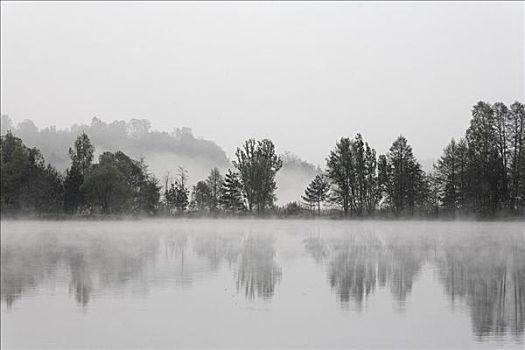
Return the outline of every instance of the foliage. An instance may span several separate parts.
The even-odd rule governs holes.
[[[328,196],[329,186],[329,182],[323,174],[320,174],[315,177],[305,191],[305,195],[301,198],[312,208],[317,208],[318,215],[320,215],[321,203],[325,201]]]
[[[64,203],[66,211],[70,213],[75,213],[84,203],[84,198],[80,188],[89,169],[93,160],[94,148],[88,136],[83,131],[77,138],[74,143],[74,148],[69,148],[69,155],[72,162],[71,167],[66,171],[65,188],[65,199]]]
[[[458,140],[451,139],[429,175],[424,172],[405,136],[399,136],[392,144],[388,152],[377,157],[374,149],[358,134],[352,139],[344,137],[337,141],[335,147],[328,155],[325,174],[290,154],[283,155],[290,169],[310,169],[313,178],[301,198],[320,215],[322,203],[335,203],[340,209],[331,209],[326,214],[342,211],[345,215],[362,216],[381,215],[410,216],[417,214],[438,216],[474,215],[480,217],[503,215],[525,215],[525,111],[523,103],[515,102],[508,107],[502,103],[491,104],[481,101],[472,108],[472,118],[464,136]],[[164,191],[164,200],[160,204],[160,187],[156,178],[151,175],[143,159],[136,160],[121,151],[105,152],[100,155],[97,163],[93,164],[94,146],[87,134],[81,131],[68,152],[71,164],[64,174],[46,163],[39,149],[26,147],[20,138],[13,135],[11,121],[6,117],[2,117],[2,132],[7,132],[0,140],[1,177],[0,186],[0,201],[2,213],[35,213],[39,215],[81,214],[90,213],[113,214],[156,215],[162,203],[170,214],[185,214],[189,203],[189,188],[186,169],[180,166],[174,180],[167,176]],[[259,214],[267,212],[279,215],[296,215],[308,212],[296,201],[279,208],[275,206],[277,184],[275,175],[284,166],[271,141],[248,139],[236,152],[235,171],[229,170],[223,178],[218,168],[214,167],[207,178],[197,182],[192,188],[190,209],[215,214],[221,211],[238,214],[247,210]],[[135,120],[128,124],[114,126],[135,141],[140,140],[150,134],[150,124],[144,120]],[[17,128],[30,138],[40,132],[31,121],[23,121]],[[107,125],[95,119],[90,128],[105,132]],[[175,138],[182,139],[189,137],[187,131],[178,131]]]
[[[456,143],[453,139],[443,151],[443,154],[435,166],[438,183],[439,199],[440,205],[448,215],[465,214],[472,214],[480,216],[492,216],[499,212],[519,213],[523,214],[525,193],[524,189],[525,175],[525,116],[523,103],[514,102],[509,108],[499,102],[493,105],[480,101],[473,107],[471,123],[465,134],[465,138]]]
[[[334,150],[330,152],[327,162],[327,175],[331,183],[331,201],[341,206],[345,214],[352,213],[356,215],[372,214],[375,209],[378,198],[378,184],[377,180],[375,151],[366,143],[364,143],[361,135],[357,134],[354,140],[347,138],[342,138],[337,142]]]
[[[191,205],[190,203],[191,208],[198,211],[203,212],[207,211],[209,208],[211,195],[211,191],[209,186],[208,186],[207,182],[203,181],[198,181],[196,185],[194,185],[192,190],[191,197]]]
[[[171,183],[171,187],[168,189],[166,189],[165,196],[167,206],[170,213],[174,211],[179,213],[183,213],[187,208],[189,204],[189,191],[186,184],[187,180],[187,172],[183,167],[179,167],[179,171],[177,175],[177,180],[173,183]]]
[[[95,210],[99,208],[103,214],[111,214],[127,212],[131,206],[131,202],[133,197],[132,188],[126,180],[124,175],[114,164],[104,163],[100,163],[93,166],[86,176],[80,188],[91,207]]]
[[[282,167],[282,161],[275,151],[275,147],[272,141],[265,139],[258,141],[251,139],[244,142],[243,148],[237,148],[236,155],[237,160],[232,163],[239,172],[244,195],[248,205],[248,209],[251,213],[255,208],[258,214],[266,209],[272,207],[275,200],[275,191],[277,187],[275,179],[276,172]]]
[[[229,212],[235,213],[236,212],[241,212],[245,210],[245,207],[242,192],[242,185],[240,181],[237,173],[232,171],[229,169],[224,178],[222,185],[220,202],[223,209]]]
[[[384,200],[387,207],[397,216],[404,214],[414,215],[415,209],[424,208],[427,199],[428,187],[425,176],[420,164],[413,155],[412,150],[405,137],[399,136],[393,143],[385,157],[380,157],[379,176],[380,186],[383,192]]]
[[[220,202],[223,178],[218,169],[218,168],[214,167],[210,172],[210,174],[206,180],[206,183],[209,189],[209,193],[208,204],[209,210],[213,212],[218,211]]]
[[[9,131],[5,135],[0,138],[1,179],[0,184],[0,200],[2,212],[35,212],[39,214],[50,213],[58,213],[61,208],[63,197],[63,190],[62,177],[53,167],[45,165],[44,159],[38,149],[26,147],[20,138],[16,137]]]

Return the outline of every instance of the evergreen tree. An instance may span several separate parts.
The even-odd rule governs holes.
[[[396,216],[408,211],[412,216],[416,207],[424,205],[427,185],[425,182],[425,175],[421,168],[421,166],[412,153],[412,149],[403,136],[399,136],[393,143],[385,157],[380,157],[380,174],[381,184],[388,204]]]
[[[318,216],[320,215],[321,203],[325,201],[327,197],[329,189],[329,184],[325,176],[321,174],[316,176],[308,186],[305,191],[305,195],[301,198],[311,207],[317,207]]]
[[[191,197],[191,205],[190,203],[191,208],[198,211],[203,212],[210,208],[211,195],[211,191],[209,186],[207,182],[203,181],[199,181],[196,185],[194,185],[192,190]]]
[[[76,138],[74,145],[74,149],[70,148],[69,153],[72,163],[71,167],[66,171],[65,188],[65,205],[66,211],[73,213],[82,205],[83,199],[80,189],[86,174],[93,160],[94,148],[88,136],[84,132]]]
[[[224,210],[232,212],[240,212],[245,210],[242,192],[242,186],[238,174],[229,169],[225,176],[222,185],[221,194],[221,198],[220,202]]]
[[[350,138],[341,138],[336,144],[336,148],[330,154],[327,160],[327,175],[332,184],[330,200],[342,206],[344,214],[347,215],[351,205],[351,199],[354,177],[354,168],[352,156],[352,146]]]
[[[458,157],[458,153],[456,141],[453,138],[447,147],[443,150],[443,154],[434,167],[436,172],[436,180],[439,185],[439,199],[445,210],[455,216],[457,210],[460,206],[460,178],[459,174],[460,168]]]
[[[363,191],[364,195],[365,207],[368,215],[372,215],[374,212],[378,203],[381,198],[381,194],[379,188],[379,184],[377,170],[377,166],[376,151],[367,144],[369,143],[365,143],[364,173],[365,176],[364,181],[364,187]]]
[[[220,203],[221,193],[221,188],[223,181],[223,179],[218,169],[219,168],[214,167],[211,171],[206,181],[206,183],[209,189],[209,198],[208,196],[209,204],[208,202],[209,209],[213,212],[217,210]]]

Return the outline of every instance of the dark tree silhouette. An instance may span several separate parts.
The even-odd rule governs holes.
[[[266,208],[272,207],[275,200],[275,191],[277,188],[275,177],[276,173],[283,166],[280,157],[276,154],[274,145],[271,140],[265,139],[258,141],[250,139],[244,142],[243,148],[237,148],[236,155],[237,160],[232,163],[239,172],[244,195],[248,204],[248,209],[251,213],[254,208],[259,213],[263,212]]]
[[[321,174],[316,176],[305,190],[305,195],[301,198],[311,207],[316,207],[318,215],[320,215],[321,209],[321,203],[328,199],[328,195],[329,187],[329,183],[325,176]]]
[[[241,212],[245,210],[245,207],[242,194],[242,186],[237,173],[232,171],[229,169],[225,176],[222,186],[221,195],[221,204],[224,210],[235,213],[236,212]]]

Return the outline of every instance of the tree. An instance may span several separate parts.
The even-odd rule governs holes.
[[[160,195],[160,188],[156,179],[148,173],[148,168],[143,159],[137,161],[131,158],[121,151],[114,152],[116,153],[105,152],[99,156],[99,164],[104,165],[113,165],[121,172],[125,179],[127,184],[131,190],[131,200],[129,210],[132,213],[142,213],[151,215],[156,212]]]
[[[115,165],[109,163],[95,164],[86,175],[84,180],[80,188],[88,203],[94,208],[100,208],[101,212],[105,214],[119,213],[124,212],[130,207],[133,195],[131,186],[128,183],[124,175]]]
[[[80,188],[84,180],[84,178],[91,165],[93,158],[94,148],[88,136],[84,132],[78,136],[74,144],[74,149],[70,148],[69,153],[72,162],[71,167],[66,171],[65,188],[65,199],[64,197],[66,211],[73,213],[82,205],[83,199]]]
[[[376,169],[377,168],[376,153],[368,144],[364,142],[362,136],[358,133],[353,141],[348,138],[342,138],[336,143],[336,147],[330,154],[327,160],[327,175],[332,184],[332,200],[336,203],[342,206],[345,216],[349,212],[359,215],[370,214],[375,210],[379,197]]]
[[[73,164],[78,167],[81,175],[84,176],[88,170],[92,163],[95,149],[86,133],[83,133],[79,135],[75,141],[74,145],[74,149],[69,148],[69,154]]]
[[[0,195],[2,210],[11,209],[15,210],[20,208],[20,192],[24,179],[23,175],[30,162],[29,157],[29,150],[22,142],[22,140],[16,137],[8,130],[5,136],[1,137],[0,149],[1,157],[1,188]]]
[[[244,211],[245,209],[242,192],[242,186],[237,173],[232,171],[229,168],[222,183],[221,196],[220,202],[224,210],[232,212],[237,212]]]
[[[165,196],[167,201],[168,209],[175,208],[179,213],[183,213],[187,208],[189,203],[188,199],[189,195],[189,191],[186,186],[187,172],[183,167],[179,167],[179,171],[177,175],[178,180],[171,184],[171,188],[167,192]]]
[[[223,178],[220,173],[216,167],[211,170],[209,175],[206,181],[209,191],[209,195],[208,199],[209,201],[208,205],[211,212],[217,211],[220,201],[221,195],[221,186],[223,182]]]
[[[57,211],[57,206],[61,206],[62,202],[63,186],[63,182],[62,178],[55,168],[45,164],[44,159],[40,152],[37,148],[29,148],[24,145],[21,139],[16,137],[8,130],[5,136],[1,136],[0,143],[1,174],[0,179],[0,201],[2,210],[15,211],[26,210],[35,211],[39,214],[48,213]]]
[[[275,177],[276,173],[282,166],[282,162],[279,156],[275,152],[275,146],[270,140],[266,139],[259,141],[250,139],[244,142],[243,148],[237,148],[236,155],[237,160],[232,162],[239,173],[244,195],[248,204],[248,209],[250,212],[255,208],[259,213],[272,206],[275,199],[275,191],[277,188]]]
[[[421,168],[421,166],[412,153],[412,149],[405,137],[399,136],[393,143],[385,157],[380,157],[379,166],[379,177],[382,190],[386,196],[386,201],[396,216],[400,215],[407,209],[412,216],[417,205],[420,206],[425,202],[425,198],[427,186],[425,182],[425,175]]]
[[[210,188],[207,183],[208,182],[203,181],[199,181],[196,185],[193,186],[191,197],[192,198],[191,203],[191,207],[196,210],[203,212],[207,210],[210,206],[210,202],[211,192]]]
[[[445,209],[453,215],[455,214],[460,205],[459,194],[460,187],[459,182],[460,178],[458,174],[459,170],[459,166],[457,156],[457,146],[456,142],[453,138],[443,151],[443,155],[434,166],[436,179],[438,185],[439,199]]]
[[[510,107],[510,113],[507,114],[507,139],[509,144],[508,149],[510,161],[510,207],[515,211],[525,207],[525,111],[524,104],[519,102],[514,102]]]
[[[315,177],[305,190],[305,195],[301,198],[311,207],[317,207],[318,216],[320,215],[321,203],[325,201],[327,197],[329,189],[329,183],[325,176],[321,174]]]
[[[369,143],[365,143],[364,170],[364,187],[363,191],[364,195],[365,207],[368,215],[372,215],[381,197],[379,186],[377,170],[377,166],[376,151],[367,144]]]
[[[496,102],[492,107],[494,115],[494,122],[496,145],[498,155],[498,159],[500,162],[498,168],[500,172],[497,176],[500,178],[499,189],[499,200],[505,204],[507,204],[509,195],[508,172],[508,168],[509,155],[508,148],[509,143],[508,140],[508,133],[509,131],[507,125],[509,118],[509,110],[502,102]]]
[[[471,174],[471,188],[469,193],[472,197],[468,199],[472,202],[472,206],[480,215],[493,215],[500,205],[502,200],[501,191],[503,184],[502,174],[504,173],[503,164],[498,147],[498,141],[496,131],[496,122],[494,110],[490,104],[480,101],[473,107],[471,123],[466,132],[466,139],[468,146],[469,170]]]
[[[348,138],[341,138],[336,144],[336,148],[330,154],[327,160],[327,175],[332,184],[331,195],[331,200],[336,203],[342,206],[345,215],[347,215],[351,204],[350,205],[354,176],[354,170],[351,140]]]

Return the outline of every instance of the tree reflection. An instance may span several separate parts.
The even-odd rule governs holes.
[[[207,235],[205,236],[197,237],[195,240],[195,244],[194,249],[197,255],[208,259],[212,270],[217,270],[222,262],[225,261],[231,266],[236,262],[240,251],[240,241],[239,237],[225,237],[217,235],[211,236]]]
[[[1,273],[1,281],[0,288],[2,300],[6,303],[7,307],[11,307],[14,301],[21,297],[26,290],[32,290],[44,280],[49,274],[54,272],[60,259],[61,252],[54,248],[54,240],[46,238],[44,239],[35,240],[35,244],[28,246],[24,244],[16,244],[9,245],[4,241],[1,245],[0,263]]]
[[[377,263],[374,258],[375,252],[373,248],[361,245],[344,244],[335,248],[335,253],[328,266],[328,279],[331,287],[336,289],[339,300],[345,305],[351,300],[355,301],[358,307],[360,308],[364,299],[374,290],[376,282],[376,267]]]
[[[350,235],[344,238],[334,239],[329,242],[331,252],[328,265],[328,280],[331,287],[335,289],[339,300],[343,305],[347,305],[352,300],[360,310],[363,302],[378,285],[382,287],[388,285],[394,298],[400,303],[404,302],[411,290],[413,281],[424,261],[424,256],[421,255],[419,250],[410,243],[402,240],[388,243],[372,235]]]
[[[441,251],[436,260],[439,267],[440,277],[447,293],[453,303],[464,301],[470,310],[474,334],[481,338],[486,335],[502,336],[508,332],[517,335],[523,334],[525,322],[524,318],[525,300],[525,250],[523,240],[516,241],[490,236],[486,236],[476,240],[450,240],[444,243]]]
[[[269,299],[273,296],[276,284],[279,282],[282,274],[281,269],[274,260],[275,252],[272,239],[268,237],[249,237],[243,242],[237,271],[237,290],[244,290],[245,296],[249,299],[254,299],[256,296],[265,299]]]
[[[323,263],[325,259],[329,254],[329,249],[325,241],[319,237],[307,237],[303,242],[307,251],[311,254],[314,259],[318,264]]]
[[[93,291],[116,286],[123,286],[131,279],[139,275],[147,262],[155,257],[157,252],[157,245],[155,241],[146,239],[140,240],[122,241],[99,237],[87,237],[74,241],[66,239],[57,239],[53,236],[43,236],[33,242],[25,242],[19,245],[2,242],[2,259],[1,269],[2,283],[1,296],[3,301],[9,306],[26,291],[36,288],[39,284],[57,274],[57,270],[64,266],[69,276],[69,291],[73,294],[76,301],[81,307],[86,307],[90,301]]]
[[[487,335],[499,336],[509,333],[519,336],[524,333],[525,287],[525,243],[522,236],[510,234],[504,237],[491,234],[441,234],[429,235],[419,233],[412,235],[403,235],[375,236],[371,234],[350,234],[336,238],[308,238],[303,241],[306,249],[316,261],[327,260],[327,273],[329,285],[336,291],[338,299],[345,308],[352,301],[360,310],[364,301],[378,287],[387,287],[396,301],[403,305],[411,291],[414,280],[424,263],[428,262],[436,266],[445,291],[453,303],[462,302],[469,308],[474,333],[480,338]]]

